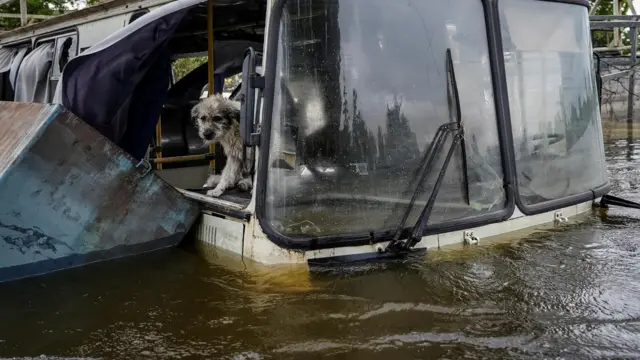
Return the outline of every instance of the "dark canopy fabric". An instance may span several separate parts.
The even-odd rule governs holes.
[[[183,18],[192,6],[198,4],[202,0],[179,0],[149,13],[95,45],[69,62],[64,69],[54,100],[94,127],[100,132],[134,157],[139,159],[143,157],[152,138],[170,82],[171,69],[168,42]]]

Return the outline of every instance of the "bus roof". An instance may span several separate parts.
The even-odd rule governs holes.
[[[170,2],[174,0],[113,0],[56,16],[37,23],[0,33],[0,45],[10,43],[21,42],[28,39],[42,35],[56,32],[64,29],[73,27],[84,23],[96,21],[101,19],[134,11],[140,9],[159,6]]]

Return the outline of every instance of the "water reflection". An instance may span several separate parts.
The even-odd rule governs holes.
[[[258,359],[433,359],[476,358],[507,359],[640,357],[640,214],[636,210],[615,208],[604,221],[586,214],[583,223],[521,236],[497,244],[429,253],[425,262],[418,259],[327,269],[310,276],[297,267],[264,268],[231,260],[219,252],[205,251],[201,257],[190,247],[64,272],[41,278],[0,285],[0,357],[46,355],[113,358]],[[637,185],[640,174],[640,142],[628,144],[625,140],[606,143],[608,167],[614,194],[638,201]]]

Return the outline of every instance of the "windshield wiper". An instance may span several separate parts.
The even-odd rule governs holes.
[[[421,160],[421,164],[425,164],[408,206],[399,225],[396,229],[394,236],[385,249],[388,252],[405,252],[412,249],[421,239],[433,208],[445,174],[454,152],[458,144],[462,144],[463,168],[464,175],[465,199],[469,201],[467,176],[466,175],[466,154],[464,147],[464,128],[462,123],[459,96],[450,49],[446,49],[446,62],[448,78],[448,86],[447,91],[450,116],[450,122],[439,126],[432,142]],[[429,198],[418,219],[414,225],[408,238],[404,241],[400,239],[414,204],[418,196],[423,190],[423,186],[437,156],[442,150],[449,134],[453,134],[452,142],[432,190]]]
[[[409,250],[418,243],[421,239],[434,205],[445,174],[456,147],[460,144],[464,134],[463,127],[457,123],[449,123],[440,126],[437,134],[437,138],[433,140],[436,143],[434,151],[430,153],[426,151],[425,155],[429,155],[427,162],[415,191],[405,212],[401,222],[396,230],[393,238],[387,246],[386,251]],[[423,209],[407,240],[402,242],[400,238],[404,229],[407,219],[419,194],[423,189],[423,184],[427,176],[431,171],[433,161],[441,151],[447,138],[450,133],[454,134],[453,140],[443,164],[440,169],[438,176],[426,205]]]

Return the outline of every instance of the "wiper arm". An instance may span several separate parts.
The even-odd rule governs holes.
[[[456,147],[460,144],[464,134],[463,127],[458,123],[448,123],[440,126],[431,147],[433,151],[424,153],[428,156],[423,172],[414,192],[407,209],[391,241],[387,246],[386,251],[396,251],[409,250],[420,241],[425,228],[427,224],[441,186],[443,179]],[[440,169],[438,176],[426,205],[423,209],[407,240],[403,242],[400,238],[417,197],[421,191],[427,175],[431,172],[431,168],[436,157],[441,151],[448,135],[453,132],[454,136],[446,157]]]
[[[469,198],[465,144],[464,143],[464,129],[462,123],[460,102],[450,49],[446,49],[446,61],[448,80],[447,95],[451,122],[441,125],[438,129],[428,149],[421,160],[421,165],[425,163],[421,176],[417,183],[409,204],[398,227],[397,227],[393,238],[387,246],[385,251],[406,251],[414,247],[421,239],[433,208],[445,174],[454,152],[458,144],[462,144],[463,182],[465,200],[469,203]],[[426,205],[423,209],[408,238],[403,242],[400,238],[417,197],[422,192],[425,179],[430,172],[436,157],[441,151],[450,133],[453,133],[453,140],[445,159],[440,169],[438,176]]]

